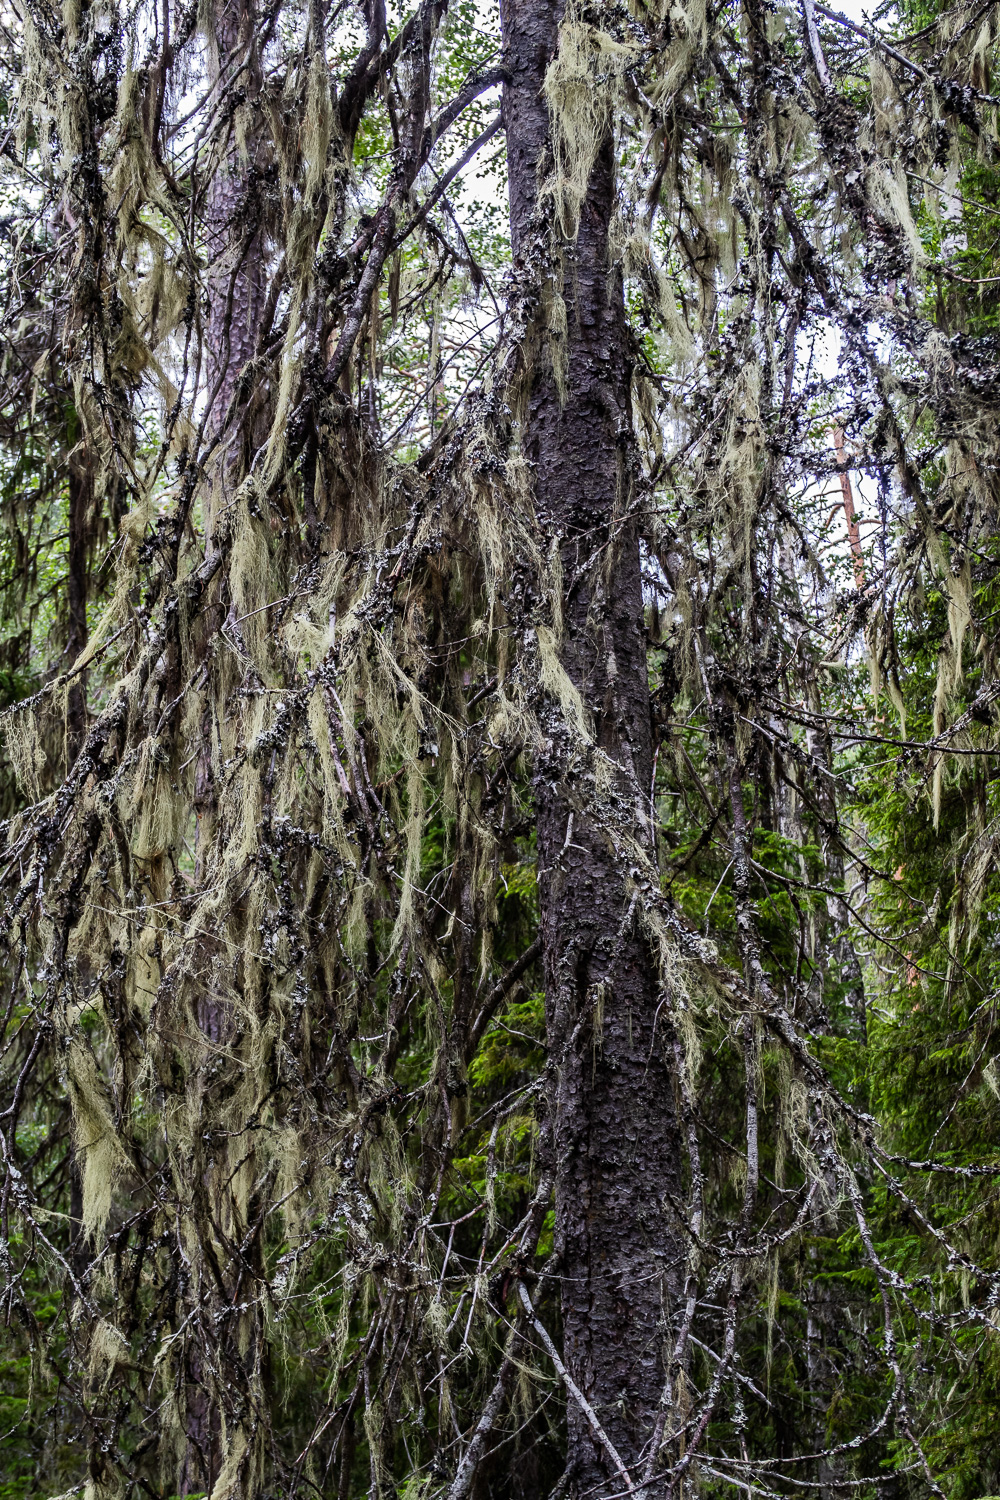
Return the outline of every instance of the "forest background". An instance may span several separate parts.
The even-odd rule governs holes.
[[[996,4],[891,3],[846,15],[817,1],[342,1],[2,0],[0,4],[0,558],[2,1095],[0,1493],[2,1497],[507,1497],[924,1495],[973,1500],[1000,1493],[998,875],[1000,273]]]

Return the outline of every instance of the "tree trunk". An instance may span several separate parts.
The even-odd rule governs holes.
[[[205,519],[205,550],[212,549],[217,516],[245,476],[254,439],[252,414],[240,399],[229,413],[241,371],[255,353],[267,291],[260,194],[261,129],[259,113],[242,151],[233,138],[208,186],[204,223],[209,264],[206,277],[208,309],[205,329],[210,436],[221,436]],[[244,1398],[242,1392],[221,1389],[205,1351],[196,1340],[188,1348],[184,1372],[187,1440],[180,1476],[182,1491],[212,1491],[226,1455],[225,1416],[231,1443],[235,1410]],[[255,0],[220,0],[213,22],[220,72],[228,78],[236,73],[249,101],[260,93],[261,73],[256,39],[259,23]],[[216,747],[212,705],[207,701],[202,719],[195,799],[198,824],[196,851],[200,870],[206,844],[215,836],[218,794],[214,771]],[[238,1044],[230,1005],[207,985],[197,1011],[201,1030],[214,1046],[225,1050]],[[199,1217],[225,1224],[230,1195],[230,1165],[225,1157],[204,1167]],[[226,1326],[230,1339],[244,1338],[246,1346],[234,1355],[233,1368],[251,1368],[263,1337],[253,1300],[253,1330],[239,1329],[232,1315]],[[214,1292],[217,1306],[234,1303],[244,1270],[235,1263],[225,1266]],[[206,645],[233,607],[222,586],[205,608]],[[212,1317],[212,1297],[200,1291],[200,1316]],[[215,945],[206,937],[203,949],[207,963]]]
[[[209,307],[207,330],[210,385],[212,392],[211,425],[216,430],[225,418],[241,369],[254,356],[266,294],[263,249],[258,228],[261,216],[258,194],[258,142],[248,139],[245,158],[233,142],[220,169],[215,172],[209,185],[206,218],[207,244],[210,261],[208,277]],[[260,89],[260,70],[255,41],[256,15],[253,0],[224,0],[216,21],[220,71],[229,75],[246,60],[243,83],[249,98],[254,98]],[[232,469],[234,454],[229,454],[223,470]]]
[[[535,785],[549,1048],[558,1065],[550,1103],[556,1170],[556,1249],[559,1254],[565,1363],[627,1467],[645,1467],[664,1382],[669,1285],[678,1261],[677,1231],[665,1198],[678,1189],[680,1155],[666,1006],[657,1025],[658,966],[626,890],[626,872],[596,814],[581,806],[581,754],[553,715],[551,750],[538,760]],[[567,320],[565,385],[561,394],[550,364],[538,363],[529,397],[525,447],[535,482],[536,515],[544,534],[559,541],[562,569],[561,664],[583,696],[597,745],[620,769],[610,803],[635,808],[629,832],[650,842],[651,733],[639,553],[635,528],[623,516],[631,489],[630,380],[621,276],[609,263],[608,230],[614,203],[614,153],[610,136],[597,154],[575,242],[561,247]],[[524,266],[544,243],[551,212],[535,210],[550,148],[550,124],[541,84],[557,46],[563,0],[504,0],[505,101],[513,246],[516,262]],[[590,1499],[622,1490],[623,1481],[578,1402],[568,1396],[569,1493]]]
[[[205,233],[210,264],[207,274],[208,310],[205,330],[210,429],[214,436],[222,429],[242,368],[254,355],[265,298],[266,272],[258,191],[260,131],[259,124],[245,142],[245,153],[231,139],[222,161],[209,182],[205,212]],[[218,71],[226,78],[240,71],[241,84],[251,100],[260,92],[261,74],[256,39],[258,23],[255,0],[221,0],[214,20]],[[237,406],[224,437],[204,520],[206,552],[212,549],[216,515],[245,476],[247,421]],[[206,838],[214,828],[217,795],[213,767],[213,714],[207,703],[202,720],[202,743],[197,766],[195,800],[197,818],[196,851],[200,863]],[[225,1011],[207,995],[199,1018],[203,1029],[214,1042],[223,1042],[227,1031]],[[205,611],[206,642],[219,631],[226,617],[227,599],[215,595]]]
[[[68,618],[66,661],[70,670],[88,643],[87,604],[89,584],[88,557],[92,486],[88,453],[85,443],[79,443],[70,456],[68,484],[69,491],[67,607]],[[86,677],[85,671],[73,679],[67,695],[66,747],[68,768],[74,763],[85,740],[87,724]]]

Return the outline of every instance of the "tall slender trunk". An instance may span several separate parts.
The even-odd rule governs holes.
[[[86,443],[79,443],[71,455],[68,467],[68,543],[67,612],[68,616],[66,662],[70,670],[88,642],[87,607],[89,584],[88,560],[91,518],[92,480]],[[86,735],[87,720],[86,699],[86,672],[73,679],[67,695],[67,763],[72,764],[79,753]]]
[[[680,1152],[666,1006],[657,1020],[660,997],[657,965],[626,887],[626,874],[596,816],[574,794],[573,747],[557,726],[536,774],[539,877],[549,1046],[558,1068],[550,1102],[565,1363],[625,1464],[637,1472],[646,1464],[664,1382],[670,1284],[678,1258],[677,1232],[666,1199],[678,1189]],[[652,755],[639,551],[635,527],[624,515],[631,488],[630,379],[621,277],[610,265],[608,233],[614,202],[614,152],[610,136],[598,151],[575,242],[561,246],[567,322],[565,378],[561,392],[552,369],[540,361],[529,396],[524,444],[534,477],[537,518],[551,540],[559,539],[562,579],[560,662],[585,700],[597,745],[620,769],[610,803],[634,808],[632,833],[651,840],[648,810]],[[505,100],[513,248],[517,262],[529,264],[548,217],[535,209],[549,148],[550,124],[541,84],[556,50],[564,0],[503,0]],[[569,1397],[567,1422],[570,1494],[591,1499],[622,1489],[622,1480],[578,1402]]]
[[[249,138],[244,156],[234,142],[209,183],[206,211],[207,246],[210,262],[208,277],[209,307],[207,334],[210,381],[213,397],[211,412],[212,426],[217,428],[225,417],[242,367],[254,356],[266,294],[263,249],[259,231],[260,207],[257,201],[257,142]],[[216,27],[220,71],[227,75],[246,64],[240,79],[250,100],[259,92],[261,78],[255,43],[257,21],[255,0],[222,0]],[[232,468],[232,453],[224,467]]]
[[[255,352],[265,297],[266,271],[257,197],[260,141],[252,132],[242,152],[232,139],[208,186],[205,208],[205,231],[209,266],[206,276],[208,311],[205,330],[210,429],[215,434],[223,425],[242,369]],[[214,23],[218,70],[225,79],[239,72],[242,87],[251,100],[259,91],[262,77],[256,47],[258,20],[255,0],[220,0]],[[216,514],[246,474],[240,447],[247,437],[247,424],[237,406],[224,441],[204,519],[206,550],[212,549]],[[202,745],[196,773],[195,801],[198,820],[196,845],[199,861],[215,820],[216,796],[211,748],[214,732],[211,706],[206,704],[202,722]],[[206,999],[200,1019],[204,1030],[215,1041],[223,1040],[226,1019],[216,1001]],[[205,612],[209,638],[223,625],[227,606],[225,599],[216,597]]]
[[[86,447],[82,443],[70,455],[69,469],[67,613],[68,617],[66,663],[70,670],[86,646],[88,638],[87,607],[89,577],[88,552],[91,495],[92,487]],[[72,1143],[68,1150],[70,1197],[69,1250],[74,1273],[80,1278],[90,1257],[83,1235],[83,1195],[81,1169]],[[76,760],[85,740],[87,729],[86,675],[84,671],[73,679],[68,691],[66,706],[66,761],[68,770]]]
[[[242,151],[232,139],[208,186],[204,223],[209,264],[206,279],[209,306],[205,330],[210,434],[222,433],[222,445],[216,454],[214,478],[204,519],[206,550],[213,546],[217,515],[244,477],[254,436],[252,418],[239,399],[226,423],[241,371],[255,353],[266,296],[266,273],[259,193],[261,134],[252,129]],[[205,1348],[196,1341],[188,1345],[185,1371],[186,1443],[179,1476],[182,1492],[213,1491],[233,1439],[236,1414],[246,1394],[220,1387]],[[261,72],[257,49],[258,13],[255,0],[218,0],[213,21],[219,70],[227,79],[239,72],[239,84],[251,101],[260,92]],[[202,1256],[198,1292],[201,1316],[211,1317],[219,1306],[227,1311],[229,1338],[244,1345],[234,1355],[232,1367],[250,1370],[260,1355],[261,1329],[255,1304],[250,1329],[232,1312],[244,1270],[237,1264],[224,1266],[213,1288],[209,1281],[209,1256]],[[214,836],[219,796],[214,771],[216,728],[210,699],[203,712],[195,794],[198,823],[196,849],[200,872],[205,850]],[[195,1215],[203,1233],[213,1233],[216,1225],[231,1229],[230,1164],[221,1152],[217,1162],[209,1152],[196,1190]],[[197,1012],[200,1028],[214,1046],[224,1049],[239,1044],[230,1005],[207,985]],[[207,643],[233,609],[222,578],[204,614]],[[209,962],[210,939],[205,940],[205,962]]]

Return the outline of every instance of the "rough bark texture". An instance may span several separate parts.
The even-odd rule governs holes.
[[[87,603],[89,585],[88,552],[92,485],[85,444],[80,444],[71,457],[69,465],[68,565],[67,588],[68,621],[66,658],[67,665],[70,669],[88,642]],[[85,674],[72,681],[67,697],[67,755],[69,763],[75,761],[86,735],[87,719],[85,692]]]
[[[551,1102],[565,1363],[627,1466],[645,1458],[664,1381],[665,1311],[678,1247],[665,1195],[677,1189],[679,1151],[667,1028],[657,1025],[657,965],[630,907],[623,871],[604,831],[580,810],[579,756],[556,732],[536,776],[539,867],[549,1046],[559,1065]],[[615,798],[634,805],[635,831],[648,838],[651,737],[639,555],[634,527],[622,518],[630,490],[629,374],[621,280],[609,267],[608,228],[614,202],[614,156],[608,139],[595,164],[576,242],[562,247],[568,365],[563,399],[545,358],[534,376],[525,428],[539,522],[550,538],[560,538],[563,583],[561,663],[585,699],[597,745],[622,768]],[[519,261],[531,259],[541,227],[535,204],[550,128],[541,82],[557,47],[562,3],[505,0],[502,11],[508,84],[505,93],[513,247]],[[593,1497],[622,1490],[622,1482],[578,1405],[568,1400],[570,1493]]]
[[[209,309],[207,328],[208,353],[215,387],[211,413],[213,426],[223,423],[241,370],[255,354],[266,295],[262,246],[256,228],[262,215],[254,197],[259,190],[257,153],[258,143],[251,137],[244,157],[233,142],[222,168],[213,175],[208,192],[207,221],[210,268],[208,277]],[[260,89],[260,72],[254,40],[256,16],[253,0],[227,0],[218,15],[217,36],[220,70],[227,78],[245,65],[241,80],[249,98],[254,98]]]

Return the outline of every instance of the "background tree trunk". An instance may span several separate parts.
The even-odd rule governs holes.
[[[225,418],[241,368],[254,356],[265,299],[264,258],[258,227],[262,218],[256,198],[258,189],[258,142],[253,135],[247,140],[245,157],[231,139],[221,170],[216,171],[209,183],[206,220],[210,264],[208,283],[210,304],[207,325],[208,353],[213,379],[212,425],[217,428]],[[257,19],[253,0],[225,0],[217,21],[218,59],[220,71],[228,75],[247,61],[239,79],[251,101],[259,93],[261,78],[255,38]]]
[[[679,1153],[667,1025],[657,1024],[658,966],[630,906],[622,867],[603,828],[579,810],[580,751],[555,729],[549,753],[539,760],[535,782],[549,1048],[559,1065],[551,1101],[565,1362],[627,1465],[639,1460],[651,1434],[664,1381],[664,1304],[677,1249],[665,1195],[677,1189]],[[618,806],[635,806],[633,833],[651,840],[648,811],[652,758],[639,551],[634,527],[624,514],[631,487],[629,380],[621,278],[609,265],[608,228],[614,202],[614,156],[609,136],[596,160],[576,242],[563,246],[563,291],[567,312],[567,376],[562,400],[551,367],[537,370],[530,394],[525,443],[535,481],[536,515],[548,539],[559,538],[563,574],[561,663],[583,696],[597,745],[619,766]],[[562,3],[505,0],[502,11],[508,84],[505,91],[513,249],[521,263],[542,249],[544,237],[536,206],[550,126],[542,88],[546,68],[557,49]],[[570,1493],[593,1496],[622,1485],[580,1408],[568,1401]]]
[[[66,665],[70,670],[88,642],[87,605],[89,590],[89,556],[92,492],[91,474],[86,443],[80,443],[72,452],[68,466],[69,507],[68,522],[67,632]],[[85,738],[87,723],[86,692],[86,672],[73,679],[67,697],[67,764],[71,766],[76,759]]]

